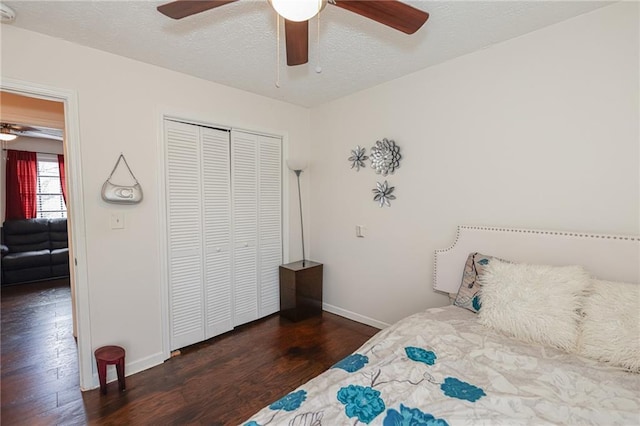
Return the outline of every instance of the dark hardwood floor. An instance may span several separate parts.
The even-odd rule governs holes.
[[[2,425],[151,425],[177,425],[190,424],[213,425],[235,425],[245,420],[257,411],[323,371],[355,350],[379,330],[326,312],[322,316],[294,323],[275,315],[238,328],[234,331],[182,350],[182,354],[160,365],[126,378],[127,391],[119,393],[116,381],[108,384],[108,395],[100,395],[98,388],[81,394],[79,387],[76,344],[72,334],[71,304],[68,284],[65,280],[1,288],[1,371],[0,408]]]

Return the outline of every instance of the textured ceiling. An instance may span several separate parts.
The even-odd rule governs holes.
[[[30,1],[5,1],[16,13],[17,18],[11,25],[60,38],[77,43],[287,102],[310,107],[371,87],[447,60],[535,30],[606,5],[611,2],[579,1],[492,1],[405,1],[413,6],[431,13],[428,22],[414,35],[407,35],[329,4],[320,14],[320,37],[318,41],[318,21],[314,18],[310,23],[309,64],[292,67],[285,66],[284,42],[280,42],[281,66],[277,65],[276,16],[266,0],[243,0],[178,21],[168,18],[156,11],[156,6],[166,2],[148,1]],[[280,88],[275,85],[279,69]],[[323,70],[316,73],[318,62]]]

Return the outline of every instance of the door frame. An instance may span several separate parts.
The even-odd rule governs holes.
[[[64,104],[64,118],[65,128],[64,153],[67,170],[68,210],[70,218],[69,225],[71,229],[70,236],[70,267],[73,271],[75,290],[75,314],[77,329],[78,359],[80,386],[82,391],[94,388],[90,327],[88,278],[86,248],[85,225],[85,210],[84,203],[78,105],[77,91],[59,88],[18,80],[3,77],[0,81],[0,90],[28,97],[60,102]]]

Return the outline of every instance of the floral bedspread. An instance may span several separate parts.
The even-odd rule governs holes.
[[[569,424],[640,425],[640,376],[594,361],[547,347],[531,345],[502,336],[478,324],[476,315],[462,308],[451,306],[443,308],[431,309],[409,317],[380,332],[353,354],[339,362],[330,369],[257,413],[242,425],[330,426],[366,424],[377,425],[464,425]]]

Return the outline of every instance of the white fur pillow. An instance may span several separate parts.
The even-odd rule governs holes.
[[[578,353],[584,356],[616,365],[640,373],[640,285],[627,283],[593,280],[590,289],[589,295],[585,300],[583,312],[582,332],[579,340]]]
[[[581,300],[591,279],[588,274],[581,266],[554,266],[521,264],[493,261],[486,267],[482,279],[482,292],[480,298],[482,306],[479,312],[479,323],[521,340],[555,347],[568,351],[576,350],[579,328]]]

